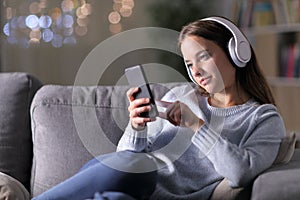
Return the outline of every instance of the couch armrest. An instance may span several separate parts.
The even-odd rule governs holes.
[[[295,149],[292,159],[286,164],[280,165],[276,165],[272,167],[259,176],[254,182],[252,192],[252,200],[274,200],[295,199],[299,199],[300,193],[300,187],[299,183],[300,177],[300,149]]]

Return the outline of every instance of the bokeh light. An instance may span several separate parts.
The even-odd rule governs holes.
[[[44,29],[42,33],[42,37],[45,43],[46,41],[47,43],[51,41],[53,38],[53,32],[49,29]]]
[[[111,33],[114,34],[116,34],[122,31],[122,25],[119,23],[115,24],[110,24],[109,28]]]
[[[111,24],[118,24],[120,22],[121,18],[120,14],[118,12],[114,11],[113,11],[109,14],[108,19]]]
[[[26,17],[26,26],[32,29],[38,28],[39,26],[39,18],[35,15],[30,15]]]
[[[122,31],[122,23],[121,25],[122,18],[127,18],[131,16],[132,16],[133,12],[134,4],[135,6],[134,0],[113,0],[113,3],[112,10],[109,14],[108,16],[108,20],[110,24],[109,29],[112,34],[116,34]]]
[[[30,0],[25,1],[13,0],[2,0],[4,21],[2,29],[3,32],[6,37],[6,41],[10,44],[17,45],[28,48],[32,45],[36,46],[43,43],[58,48],[62,47],[64,45],[69,45],[76,44],[79,37],[87,36],[90,19],[89,17],[92,13],[92,5],[96,0]],[[132,16],[135,4],[134,0],[112,0],[112,8],[107,17],[109,24],[108,28],[112,35],[123,31],[123,20]]]
[[[55,2],[50,0],[32,0],[28,1],[8,0],[3,0],[4,12],[3,16],[5,21],[2,30],[6,38],[7,43],[25,48],[29,48],[31,46],[37,46],[43,43],[50,44],[54,47],[59,48],[65,45],[75,45],[77,42],[77,37],[85,36],[88,32],[89,17],[92,13],[92,6],[93,0],[56,0]]]

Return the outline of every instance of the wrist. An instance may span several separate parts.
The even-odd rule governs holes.
[[[146,123],[140,124],[131,123],[132,128],[137,131],[141,131],[145,129],[146,125]]]

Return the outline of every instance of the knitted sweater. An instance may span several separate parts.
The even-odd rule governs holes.
[[[157,158],[158,168],[158,180],[156,189],[151,198],[157,200],[161,199],[165,200],[172,199],[184,200],[186,199],[191,200],[208,199],[217,185],[223,178],[227,178],[231,187],[240,187],[246,185],[264,170],[271,166],[276,157],[280,144],[281,140],[285,135],[285,128],[282,119],[273,105],[267,104],[261,105],[252,99],[244,104],[225,108],[218,108],[210,106],[207,97],[203,97],[193,90],[186,86],[173,89],[162,99],[166,101],[173,101],[178,100],[186,104],[199,118],[203,119],[205,123],[195,132],[188,128],[174,126],[166,120],[158,118],[154,122],[148,123],[145,129],[141,131],[136,131],[129,125],[126,129],[118,145],[118,150],[131,150],[139,152],[147,152]]]

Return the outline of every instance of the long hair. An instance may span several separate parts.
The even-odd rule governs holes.
[[[233,37],[231,32],[225,27],[221,24],[213,21],[204,21],[198,20],[183,27],[180,34],[178,43],[180,47],[182,42],[187,36],[196,36],[201,37],[214,42],[216,44],[223,50],[232,64],[236,70],[236,80],[238,88],[241,87],[254,99],[261,104],[265,104],[267,103],[271,104],[276,105],[273,95],[264,75],[261,70],[252,47],[251,48],[252,55],[250,60],[245,67],[239,67],[234,64],[229,53],[228,47],[228,43],[231,37]]]

